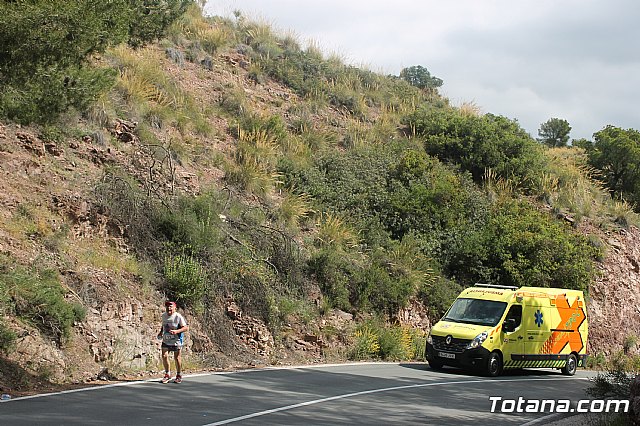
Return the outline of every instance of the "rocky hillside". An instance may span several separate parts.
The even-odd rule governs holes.
[[[607,243],[607,252],[606,257],[598,266],[601,273],[598,279],[590,288],[589,319],[590,323],[589,336],[590,341],[589,352],[593,354],[601,353],[608,354],[614,353],[622,348],[626,338],[640,335],[640,305],[638,304],[640,291],[640,232],[635,226],[627,230],[617,230],[602,234],[603,241]]]
[[[37,324],[18,320],[9,312],[0,312],[5,324],[16,336],[15,345],[0,358],[0,385],[2,392],[17,394],[47,389],[56,384],[80,383],[154,374],[159,370],[159,347],[155,338],[164,296],[157,277],[137,258],[128,238],[128,229],[99,204],[98,187],[106,182],[113,169],[125,170],[151,193],[196,195],[211,187],[226,188],[224,164],[236,154],[237,136],[233,134],[234,122],[228,114],[218,114],[213,106],[239,102],[238,108],[249,107],[270,116],[280,116],[290,126],[300,122],[295,107],[301,100],[291,88],[256,73],[246,52],[238,48],[185,61],[183,52],[157,45],[135,52],[121,50],[99,59],[105,63],[114,63],[122,70],[136,61],[152,59],[182,95],[198,107],[208,131],[200,131],[192,124],[163,125],[159,116],[157,125],[141,128],[139,120],[146,119],[124,104],[112,110],[98,106],[85,115],[69,114],[64,120],[64,131],[55,131],[49,127],[23,126],[7,121],[0,123],[0,254],[23,266],[55,270],[64,286],[65,300],[81,305],[87,311],[82,320],[74,322],[70,335],[62,338],[43,333]],[[355,325],[353,315],[336,309],[322,309],[321,291],[311,283],[305,294],[308,303],[317,308],[318,315],[308,318],[291,314],[275,330],[262,319],[244,311],[232,296],[213,301],[214,310],[187,309],[185,314],[191,324],[186,361],[189,370],[240,368],[288,363],[345,361]],[[600,274],[589,291],[590,353],[610,354],[620,349],[628,336],[640,334],[640,231],[632,225],[627,229],[610,226],[606,231],[584,219],[580,229],[604,242],[605,254],[598,266]],[[343,108],[331,106],[305,111],[305,126],[342,136],[355,131]],[[426,332],[435,319],[416,301],[396,315],[400,321]],[[260,207],[261,200],[245,193],[244,203]],[[383,113],[372,106],[369,112],[372,122]],[[276,206],[283,201],[277,191],[269,202]],[[408,129],[396,129],[397,135],[404,135]],[[230,235],[229,244],[240,243]]]
[[[78,383],[148,374],[159,369],[159,344],[155,338],[165,296],[151,286],[151,280],[135,261],[125,237],[126,231],[95,204],[95,188],[109,168],[119,167],[168,192],[195,194],[212,185],[224,186],[221,169],[206,162],[176,162],[169,175],[161,160],[154,164],[153,154],[137,135],[136,123],[127,116],[106,123],[102,129],[73,137],[46,134],[46,129],[7,122],[0,124],[0,215],[4,224],[0,229],[0,253],[9,255],[21,264],[52,269],[59,272],[69,300],[79,302],[86,307],[86,319],[74,324],[72,334],[63,345],[42,333],[37,328],[6,315],[6,323],[18,336],[14,347],[1,362],[0,379],[3,390],[15,394],[50,387],[50,383]],[[245,314],[233,300],[220,300],[216,318],[209,318],[205,328],[198,321],[199,315],[187,310],[185,314],[190,323],[187,363],[190,369],[215,368],[237,368],[284,363],[318,362],[344,359],[345,337],[353,326],[352,314],[333,310],[309,324],[294,322],[285,325],[277,344],[264,322]],[[209,59],[205,67],[189,62],[175,63],[160,47],[150,47],[144,53],[159,59],[164,71],[187,93],[204,104],[221,103],[225,86],[237,86],[252,107],[287,116],[287,102],[295,101],[296,95],[289,89],[270,81],[257,86],[247,75],[248,58],[236,52]],[[231,122],[213,114],[207,118],[213,127],[213,138],[190,133],[195,143],[210,156],[231,156],[234,150],[234,139],[228,132]],[[175,128],[155,129],[157,139],[168,140],[179,135]],[[317,121],[339,120],[341,113],[336,110],[327,110]],[[77,127],[87,126],[86,119],[73,117],[67,125]],[[319,337],[322,327],[332,330],[330,338]],[[311,292],[312,303],[319,300],[318,292]]]

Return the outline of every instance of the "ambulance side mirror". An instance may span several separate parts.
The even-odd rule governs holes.
[[[512,332],[515,330],[516,326],[516,319],[514,318],[508,318],[503,322],[503,326],[502,328],[504,332]]]

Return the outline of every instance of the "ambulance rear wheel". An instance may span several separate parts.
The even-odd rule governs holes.
[[[499,376],[502,372],[503,368],[502,358],[499,352],[492,352],[489,356],[487,361],[485,374],[490,377],[495,377]]]
[[[568,376],[572,376],[576,373],[577,367],[577,359],[574,353],[570,354],[565,365],[561,370],[563,374]]]

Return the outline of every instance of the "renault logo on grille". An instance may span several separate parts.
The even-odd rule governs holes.
[[[445,340],[446,344],[449,345],[451,344],[452,340],[452,336],[450,335],[448,335]]]

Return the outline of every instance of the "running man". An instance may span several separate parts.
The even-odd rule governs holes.
[[[184,334],[189,328],[184,318],[181,314],[176,312],[177,307],[175,302],[169,301],[165,302],[165,311],[162,316],[162,326],[157,338],[162,340],[162,360],[165,371],[162,383],[168,383],[171,379],[169,357],[169,352],[173,352],[174,356],[176,371],[175,383],[181,383],[182,379],[181,372],[181,351],[184,341]]]

